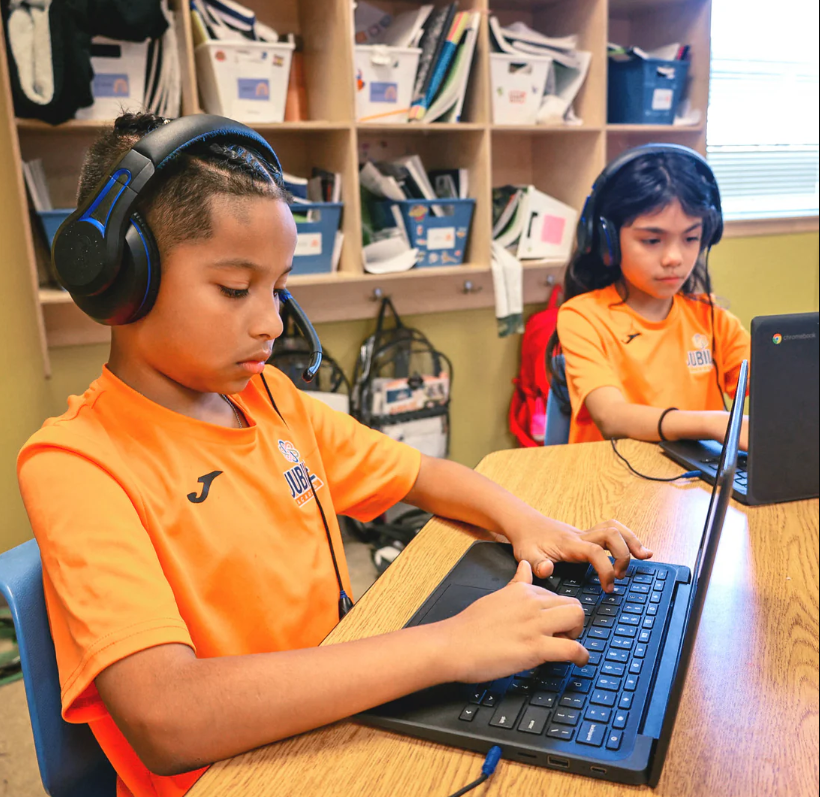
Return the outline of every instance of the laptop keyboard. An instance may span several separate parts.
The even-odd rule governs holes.
[[[517,734],[546,737],[615,751],[619,750],[632,712],[638,713],[640,706],[632,706],[637,692],[646,695],[659,635],[662,635],[671,584],[668,571],[632,562],[625,578],[616,580],[614,593],[604,593],[594,569],[581,565],[558,565],[554,577],[537,583],[558,594],[576,597],[581,603],[586,616],[584,631],[579,640],[590,652],[588,665],[580,667],[567,663],[548,663],[510,677],[470,687],[472,693],[458,718],[464,722],[473,722],[481,708],[495,708],[488,725]]]
[[[739,453],[736,466],[736,470],[734,478],[735,485],[741,487],[745,492],[748,482],[747,469],[748,465],[747,454]],[[719,455],[714,457],[707,457],[702,460],[702,463],[710,466],[716,469],[719,467],[720,459]]]

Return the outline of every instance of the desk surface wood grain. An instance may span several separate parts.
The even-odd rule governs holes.
[[[818,590],[818,502],[814,500],[747,509],[733,501],[728,511],[694,653],[663,774],[655,793],[662,796],[799,797],[818,794]],[[482,756],[410,738],[346,721],[215,764],[189,792],[190,797],[366,796],[371,797],[445,797],[479,776]],[[617,461],[608,443],[496,452],[486,458],[477,469],[544,513],[582,528],[615,517],[635,530],[660,562],[694,565],[711,491],[703,482],[662,484],[638,480]],[[481,532],[437,519],[427,526],[323,644],[332,644],[401,628]],[[475,791],[476,797],[623,795],[649,790],[618,785],[502,760],[493,778]],[[639,470],[661,476],[672,476],[680,469],[660,454],[656,446],[626,441],[619,446]]]

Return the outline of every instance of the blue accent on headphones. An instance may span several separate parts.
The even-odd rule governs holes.
[[[90,223],[97,227],[104,236],[105,230],[112,210],[117,201],[125,188],[131,180],[132,175],[128,170],[120,169],[113,174],[104,188],[97,196],[91,205],[79,219],[79,221],[85,221]],[[115,184],[120,186],[119,190],[110,202],[103,223],[93,217],[95,212],[102,202],[107,198],[109,193]],[[125,181],[121,182],[119,178],[126,175]]]

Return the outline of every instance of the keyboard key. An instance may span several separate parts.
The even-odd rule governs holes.
[[[574,728],[560,725],[552,725],[547,732],[547,737],[568,741],[572,739],[574,732]]]
[[[559,577],[555,576],[551,576],[547,578],[547,583],[546,588],[554,592],[559,588],[561,581]]]
[[[649,575],[654,574],[655,570],[646,566],[639,566],[635,569],[637,574],[645,575]]]
[[[608,605],[619,606],[623,599],[621,595],[607,595],[601,601],[602,605]]]
[[[594,721],[604,723],[608,723],[611,713],[611,709],[602,707],[589,706],[584,716],[586,720]]]
[[[573,726],[577,725],[580,715],[580,711],[569,708],[558,708],[554,713],[553,719],[554,723]]]
[[[631,603],[626,603],[623,608],[623,613],[626,614],[642,615],[645,607],[641,604]]]
[[[624,586],[618,584],[614,584],[611,594],[620,596],[626,594],[627,588]]]
[[[616,695],[612,692],[604,690],[598,690],[594,691],[590,700],[591,704],[611,707],[615,705]]]
[[[524,703],[524,699],[520,697],[505,697],[501,702],[495,712],[489,724],[493,726],[507,729],[511,729],[515,727],[516,720]]]
[[[580,591],[578,587],[562,587],[558,589],[557,594],[565,596],[575,597]]]
[[[660,581],[666,580],[667,576],[667,571],[663,570],[659,570],[656,575],[658,580],[662,580]]]
[[[599,639],[604,640],[609,638],[611,632],[609,628],[592,627],[589,631],[588,638],[593,639]]]
[[[650,604],[647,608],[647,615],[653,617],[657,615],[658,611],[658,604]]]
[[[597,596],[601,594],[602,590],[600,586],[592,585],[587,585],[582,588],[582,593],[584,594]]]
[[[637,574],[633,580],[635,583],[648,584],[652,585],[653,581],[653,576],[646,574]]]
[[[589,582],[593,584],[600,585],[600,577],[597,575],[593,575],[589,580]]]
[[[588,638],[583,643],[584,647],[586,647],[588,651],[592,651],[603,652],[606,648],[606,639]]]
[[[563,696],[559,704],[562,708],[579,709],[583,708],[585,701],[585,697],[580,694],[570,693]]]
[[[562,584],[562,586],[580,587],[583,586],[583,578],[564,578]]]
[[[576,739],[576,743],[599,747],[603,742],[606,730],[605,724],[584,721],[579,729]]]
[[[612,648],[624,650],[631,650],[633,643],[633,639],[629,638],[615,636],[612,640],[611,645]]]
[[[624,637],[633,638],[637,635],[638,631],[636,627],[629,625],[618,625],[615,629],[615,635]]]
[[[484,696],[482,700],[481,705],[488,707],[494,707],[499,701],[501,696],[497,693],[487,692]]]
[[[589,605],[588,605],[582,605],[582,609],[586,619],[593,615],[594,607]],[[589,621],[585,620],[585,624]]]
[[[565,663],[548,663],[550,664],[545,664],[538,668],[538,675],[543,678],[555,677],[562,678],[568,673],[572,665]]]
[[[575,666],[572,673],[573,677],[584,678],[589,679],[594,678],[597,673],[596,667],[588,665],[583,667]]]
[[[624,664],[608,662],[601,667],[601,673],[615,677],[620,677],[624,675],[626,669]]]
[[[617,711],[614,718],[613,723],[613,728],[617,730],[621,730],[625,728],[628,720],[628,712],[624,711]]]
[[[584,605],[592,606],[596,605],[598,600],[597,595],[586,594],[582,594],[578,597],[583,606]]]
[[[651,637],[651,632],[647,630],[642,630],[638,636],[638,641],[641,643],[648,643]]]
[[[647,601],[647,596],[642,594],[630,593],[627,597],[627,601],[631,603],[641,604],[645,604]]]
[[[480,704],[485,694],[485,690],[480,688],[474,691],[470,697],[469,702],[476,705]]]
[[[629,658],[629,653],[626,651],[620,651],[616,649],[610,649],[605,656],[608,661],[613,661],[625,664]]]
[[[636,675],[640,674],[643,664],[643,660],[639,659],[633,659],[629,667],[629,674]]]
[[[561,690],[561,686],[563,682],[563,678],[555,677],[557,678],[544,678],[536,680],[536,688],[541,691],[558,692]]]
[[[625,691],[634,691],[637,689],[638,681],[638,677],[635,675],[628,675],[624,683],[624,687]]]
[[[536,669],[525,670],[518,673],[513,677],[519,680],[525,680],[533,678],[535,675]]]
[[[632,702],[634,695],[630,692],[625,692],[621,694],[621,696],[618,705],[619,708],[628,711],[632,706]]]
[[[606,743],[606,748],[612,750],[618,750],[621,744],[622,736],[622,731],[614,730],[609,733]]]
[[[589,660],[588,664],[593,666],[597,666],[600,662],[601,658],[601,654],[598,652],[590,652],[589,655]]]
[[[650,601],[651,603],[656,604],[660,603],[662,597],[661,593],[656,593],[651,594]]]
[[[536,691],[530,700],[530,705],[539,706],[545,708],[552,708],[558,695],[551,692]]]
[[[476,715],[477,709],[474,705],[469,705],[463,709],[460,715],[459,714],[459,719],[463,721],[472,721]]]
[[[584,678],[578,678],[576,679],[571,679],[568,683],[565,690],[567,692],[572,692],[584,694],[588,693],[591,687],[592,681]]]
[[[533,684],[528,681],[520,681],[516,680],[511,683],[508,689],[508,693],[513,694],[528,694],[533,691]]]
[[[549,717],[549,711],[545,709],[530,705],[526,710],[518,727],[518,730],[527,733],[538,735],[542,733]]]
[[[655,618],[651,616],[643,617],[642,627],[645,629],[652,629],[654,626]]]
[[[615,617],[607,616],[596,616],[592,623],[594,627],[599,627],[612,628],[615,624]]]
[[[621,683],[621,679],[601,675],[597,680],[595,686],[599,689],[603,689],[616,692],[620,690]]]
[[[607,616],[614,617],[618,615],[619,610],[617,606],[606,604],[601,604],[596,611],[596,615],[601,616]]]
[[[652,588],[654,593],[655,592],[660,592],[664,589],[664,584],[659,582],[654,584]]]
[[[640,659],[644,658],[647,652],[647,644],[638,644],[635,648],[634,653],[634,657]]]
[[[649,586],[645,584],[634,583],[631,587],[631,592],[641,594],[649,594],[651,590]]]
[[[640,617],[630,614],[624,614],[619,618],[619,622],[624,625],[628,625],[637,626],[641,623]]]

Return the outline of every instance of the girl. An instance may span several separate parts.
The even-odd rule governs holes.
[[[728,418],[722,394],[733,394],[741,361],[749,357],[749,336],[736,317],[713,303],[708,265],[709,250],[720,238],[722,227],[719,190],[708,163],[694,151],[675,145],[649,145],[628,151],[613,161],[596,180],[579,224],[578,244],[565,278],[566,301],[559,310],[557,328],[546,350],[554,353],[558,344],[565,357],[566,379],[571,407],[570,443],[625,437],[651,441],[688,438],[724,440]],[[748,430],[745,418],[740,446],[747,448]],[[553,378],[563,381],[548,362]]]
[[[455,463],[427,458],[296,390],[284,374],[265,364],[282,329],[280,312],[297,240],[276,156],[256,132],[220,117],[186,117],[167,124],[155,117],[125,115],[90,148],[81,176],[78,209],[54,240],[54,263],[81,308],[112,325],[111,353],[102,374],[59,418],[48,420],[23,448],[17,465],[20,487],[42,557],[44,586],[61,679],[63,716],[70,722],[87,722],[118,773],[120,797],[177,797],[187,791],[209,763],[350,715],[434,684],[455,681],[479,683],[555,660],[587,663],[587,651],[575,640],[585,624],[580,602],[532,586],[532,574],[546,578],[557,559],[593,562],[607,592],[634,556],[651,557],[632,533],[612,520],[585,533],[544,517],[492,482]],[[349,584],[336,514],[369,520],[400,500],[507,536],[521,564],[513,582],[448,620],[356,642],[317,647],[339,619]]]

